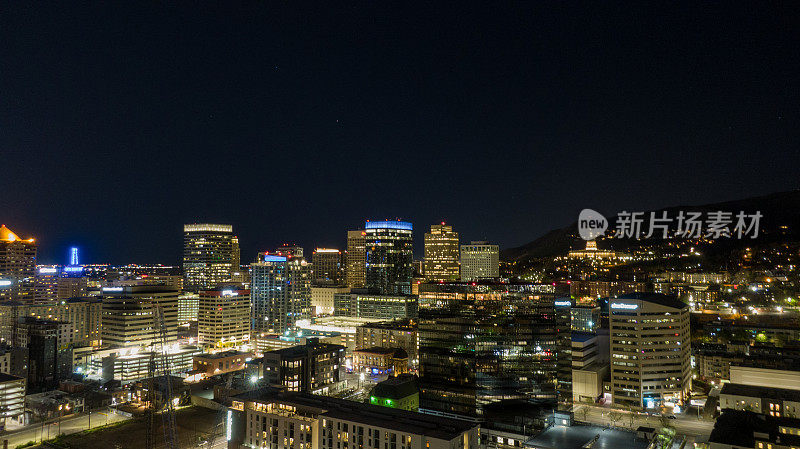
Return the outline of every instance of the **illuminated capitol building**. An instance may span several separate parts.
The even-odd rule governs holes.
[[[586,248],[581,250],[573,250],[569,251],[567,257],[570,259],[586,259],[591,261],[614,262],[624,262],[632,259],[631,255],[627,253],[611,250],[601,250],[597,247],[597,243],[593,240],[586,241]]]

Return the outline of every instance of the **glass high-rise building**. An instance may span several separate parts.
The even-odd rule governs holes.
[[[347,250],[345,256],[345,275],[346,285],[351,288],[363,288],[365,283],[366,250],[365,245],[366,233],[362,230],[355,230],[347,232]]]
[[[431,226],[430,232],[425,234],[424,241],[424,249],[425,253],[424,262],[424,274],[425,280],[429,282],[447,281],[455,281],[459,279],[459,234],[453,231],[453,227],[442,222],[441,224]]]
[[[374,289],[383,294],[411,294],[411,283],[413,275],[412,229],[412,223],[400,221],[389,221],[371,222],[367,221],[365,225],[366,269],[366,287]]]
[[[549,284],[480,283],[433,283],[420,285],[418,334],[419,341],[420,408],[467,416],[482,416],[486,405],[508,400],[532,400],[556,401],[558,365],[558,330],[554,303],[555,287]]]
[[[251,264],[251,329],[255,335],[270,333],[283,333],[295,325],[296,321],[311,318],[311,265],[301,258],[294,258],[266,254],[262,256],[259,262]]]
[[[184,229],[184,254],[183,258],[184,280],[184,290],[196,292],[200,290],[211,289],[231,278],[231,273],[239,269],[238,238],[233,235],[232,226],[223,224],[185,224]]]

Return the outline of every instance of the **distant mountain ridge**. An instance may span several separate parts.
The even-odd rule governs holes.
[[[655,210],[656,214],[665,211],[673,219],[679,211],[693,211],[708,212],[721,210],[736,213],[743,211],[747,213],[761,212],[763,216],[760,221],[761,231],[757,240],[748,239],[739,241],[743,246],[748,242],[758,242],[776,235],[780,226],[789,226],[784,232],[785,239],[799,239],[800,233],[800,190],[793,190],[737,200],[701,205],[675,206]],[[501,250],[501,259],[507,261],[516,261],[535,258],[552,257],[566,254],[570,249],[583,247],[585,243],[578,235],[578,224],[577,220],[568,226],[550,231],[538,238],[522,246]],[[642,241],[623,239],[613,239],[613,249],[622,249],[634,243],[642,244]],[[617,215],[608,216],[610,230],[615,228]],[[645,211],[645,217],[649,217],[651,211]],[[651,239],[657,245],[661,239]],[[611,239],[606,239],[603,243],[609,243]]]

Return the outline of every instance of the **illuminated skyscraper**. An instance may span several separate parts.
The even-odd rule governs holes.
[[[315,284],[320,285],[338,285],[341,281],[341,274],[342,270],[341,261],[341,253],[338,249],[318,248],[314,252],[312,257],[313,271],[313,279]]]
[[[499,246],[486,243],[473,241],[468,245],[461,245],[461,255],[460,253],[461,265],[460,269],[462,281],[473,281],[483,279],[491,279],[499,277]]]
[[[0,299],[6,300],[31,301],[34,296],[34,283],[36,271],[36,263],[37,247],[33,238],[25,240],[21,239],[3,224],[0,228]]]
[[[252,330],[254,334],[271,333],[283,333],[294,325],[297,320],[311,318],[311,265],[301,258],[288,258],[284,256],[264,255],[259,262],[251,264],[251,308]]]
[[[71,247],[70,250],[70,258],[69,265],[74,266],[75,266],[79,265],[78,248],[76,247]]]
[[[443,222],[439,225],[432,225],[430,232],[425,234],[424,243],[425,256],[424,263],[424,272],[425,280],[430,282],[441,281],[454,281],[459,279],[459,234],[453,231],[452,227]]]
[[[184,229],[184,252],[183,263],[185,283],[184,288],[189,291],[197,291],[203,289],[213,289],[220,283],[230,279],[231,273],[237,269],[234,264],[238,258],[233,249],[238,248],[238,240],[232,233],[232,226],[220,224],[185,224]]]
[[[348,231],[347,238],[347,251],[345,256],[346,264],[345,269],[346,281],[346,285],[351,288],[360,288],[365,286],[365,271],[366,257],[365,240],[366,232],[361,230]]]
[[[371,222],[367,221],[365,225],[366,269],[366,287],[376,289],[382,294],[411,294],[411,281],[413,274],[412,234],[413,228],[412,223],[400,221],[391,221]]]

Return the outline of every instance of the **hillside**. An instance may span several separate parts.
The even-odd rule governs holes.
[[[675,206],[656,210],[657,215],[666,210],[669,217],[675,217],[679,211],[696,211],[701,212],[720,211],[729,211],[735,214],[741,211],[752,213],[759,211],[763,214],[760,225],[761,230],[757,239],[738,240],[734,239],[718,241],[718,246],[733,250],[741,246],[770,242],[779,239],[800,240],[800,189],[762,196],[702,205],[689,205]],[[577,221],[563,228],[553,230],[538,238],[522,246],[506,249],[501,252],[501,259],[508,261],[517,261],[562,255],[573,248],[582,248],[586,243],[578,236]],[[628,239],[604,239],[603,248],[623,250],[633,245],[660,245],[664,240],[654,238],[639,241]],[[609,229],[614,229],[616,225],[616,215],[609,218]],[[650,210],[644,215],[649,218]],[[789,229],[780,229],[786,225]]]

